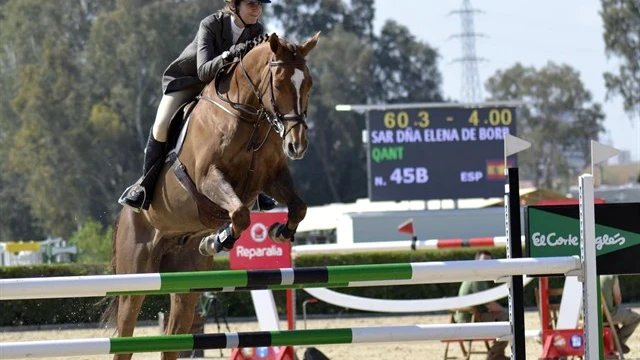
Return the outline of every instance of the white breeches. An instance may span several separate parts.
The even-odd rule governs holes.
[[[158,107],[156,117],[152,128],[153,136],[159,142],[167,142],[168,131],[172,116],[179,108],[183,104],[194,99],[200,92],[201,88],[197,87],[195,88],[190,88],[163,95],[163,96]]]

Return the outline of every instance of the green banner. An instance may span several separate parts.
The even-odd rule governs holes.
[[[640,273],[640,262],[636,260],[640,257],[640,203],[631,203],[629,204],[599,204],[595,206],[596,212],[595,219],[597,265],[599,274],[619,274]],[[580,255],[580,232],[579,209],[578,205],[560,205],[558,206],[531,206],[527,208],[526,223],[527,252],[529,257],[551,257]]]

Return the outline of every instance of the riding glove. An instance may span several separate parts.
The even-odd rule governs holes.
[[[222,56],[223,60],[227,61],[231,61],[235,58],[241,58],[250,50],[254,47],[263,42],[268,38],[268,34],[259,35],[245,42],[236,44],[231,46],[227,51],[223,52]]]

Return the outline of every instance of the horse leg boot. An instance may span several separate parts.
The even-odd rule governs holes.
[[[207,256],[216,254],[220,253],[224,251],[230,251],[233,247],[239,236],[234,236],[232,223],[228,223],[220,229],[215,233],[204,238],[202,240],[199,247],[199,251],[202,255]]]
[[[294,235],[298,225],[306,217],[307,206],[297,193],[293,181],[291,174],[288,168],[285,166],[280,169],[274,182],[269,189],[269,193],[274,195],[277,201],[286,204],[288,208],[288,219],[286,224],[274,223],[269,229],[269,235],[273,240],[277,242],[294,241]]]
[[[143,175],[136,183],[128,187],[121,196],[118,202],[123,205],[131,207],[135,211],[139,213],[140,209],[147,210],[152,200],[155,184],[157,182],[159,174],[164,164],[164,159],[166,148],[166,143],[158,141],[153,137],[153,131],[151,131],[148,140],[145,151],[143,167]]]
[[[249,209],[243,206],[232,214],[232,222],[227,224],[213,234],[203,238],[200,244],[199,250],[202,255],[207,256],[217,254],[226,251],[230,251],[240,236],[241,232],[248,228],[250,220]],[[234,214],[236,220],[234,221]],[[245,221],[247,221],[245,226]]]

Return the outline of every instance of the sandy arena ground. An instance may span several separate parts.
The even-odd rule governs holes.
[[[332,360],[411,359],[443,359],[445,345],[437,341],[417,342],[343,345],[325,345],[316,347]],[[307,329],[317,329],[351,327],[407,325],[422,324],[442,324],[448,322],[448,315],[411,315],[407,316],[384,316],[346,317],[334,319],[307,319]],[[73,329],[71,330],[40,330],[19,332],[15,331],[0,330],[0,342],[13,341],[23,341],[84,338],[95,338],[110,337],[112,332],[102,329]],[[231,332],[258,331],[257,321],[242,322],[229,319],[229,327]],[[640,358],[640,333],[635,333],[628,343],[632,350],[625,358],[629,359]],[[528,340],[526,345],[527,359],[537,359],[541,353],[541,345],[534,340]],[[538,313],[534,311],[527,311],[525,315],[526,329],[531,330],[540,328]],[[231,351],[226,349],[221,351],[217,350],[205,350],[205,358],[221,358],[228,359]],[[139,326],[136,331],[136,335],[159,335],[159,326],[149,326]],[[159,353],[139,353],[132,358],[136,359],[159,359]],[[205,327],[205,333],[218,333],[217,325],[210,318]],[[100,356],[74,357],[69,359],[85,360],[112,359],[110,355]],[[298,347],[296,351],[299,358],[302,359],[305,347]],[[299,330],[305,327],[303,321],[299,319],[298,324]],[[460,355],[458,347],[452,347],[455,355]],[[483,359],[483,355],[473,355],[472,359]],[[64,357],[50,357],[49,359],[62,360]],[[221,322],[222,332],[228,331]],[[284,322],[280,325],[284,328],[286,324]],[[640,308],[633,308],[639,312]],[[477,344],[473,347],[482,345]]]

